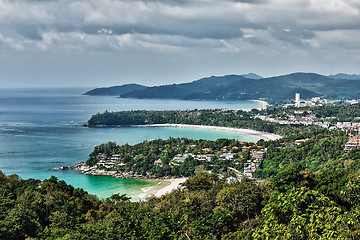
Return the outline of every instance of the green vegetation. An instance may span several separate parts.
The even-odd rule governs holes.
[[[231,175],[228,166],[240,169],[249,157],[249,150],[240,151],[242,145],[252,145],[228,139],[219,139],[215,141],[193,140],[182,138],[175,139],[147,141],[133,146],[127,145],[119,146],[111,142],[97,146],[88,161],[98,162],[98,154],[115,155],[134,163],[131,167],[140,171],[147,165],[147,158],[151,163],[146,171],[155,171],[154,174],[167,174],[177,167],[184,170],[184,174],[192,175],[185,182],[182,189],[178,189],[159,198],[153,197],[141,202],[130,202],[126,195],[115,195],[103,201],[54,177],[43,181],[31,179],[23,180],[15,175],[6,176],[0,172],[0,239],[177,239],[340,239],[360,239],[360,149],[354,149],[345,155],[343,148],[347,139],[342,132],[328,131],[319,133],[309,133],[298,136],[293,136],[273,141],[259,141],[257,144],[267,148],[267,154],[256,174],[266,180],[256,184],[245,179],[240,182],[227,183],[226,177]],[[215,156],[210,162],[202,161],[200,165],[191,159],[179,165],[165,167],[165,163],[179,152],[193,151],[197,153],[204,148],[212,148],[211,153],[215,154],[226,146],[228,150],[233,149],[238,157],[231,161],[217,160]],[[154,166],[149,159],[156,159],[160,156],[164,161],[164,167]],[[210,169],[216,173],[215,164],[219,164],[218,170],[224,177],[219,174],[205,172]],[[134,162],[138,155],[142,155],[142,161]]]
[[[90,166],[97,164],[100,160],[103,153],[109,160],[112,155],[116,155],[121,163],[126,164],[126,171],[136,173],[143,176],[150,175],[159,177],[168,176],[191,176],[195,174],[197,168],[201,167],[205,171],[210,171],[228,176],[232,176],[233,172],[227,168],[230,167],[242,171],[244,163],[251,159],[250,153],[252,149],[266,148],[266,154],[260,166],[256,171],[254,176],[263,179],[269,179],[273,177],[278,173],[286,166],[291,163],[297,163],[315,172],[320,170],[324,171],[330,169],[342,169],[354,171],[360,168],[360,150],[355,149],[346,154],[344,150],[345,143],[348,139],[343,132],[337,131],[325,131],[316,133],[305,133],[301,135],[289,137],[273,141],[266,141],[260,140],[255,145],[252,143],[243,143],[236,140],[224,139],[219,139],[215,141],[203,140],[195,140],[184,138],[171,138],[167,140],[160,140],[146,141],[132,146],[127,144],[119,146],[112,142],[106,143],[95,147],[93,152],[90,154],[86,164]],[[223,147],[226,147],[225,153],[232,155],[233,159],[223,159],[219,157],[224,153]],[[174,157],[177,155],[185,156],[190,154],[193,156],[183,157],[183,161],[174,161]],[[195,157],[200,156],[208,156],[208,159],[201,161]],[[154,165],[154,161],[161,159],[161,165]],[[203,152],[205,148],[210,148],[211,152]],[[241,149],[245,146],[253,146],[248,149]],[[300,142],[296,142],[300,139],[304,139]]]
[[[53,177],[48,180],[41,181],[32,179],[22,180],[15,175],[6,176],[0,172],[0,239],[155,239],[298,239],[360,239],[360,179],[359,172],[337,169],[327,172],[313,172],[298,164],[289,164],[270,182],[256,185],[251,182],[244,182],[227,183],[217,175],[205,173],[190,178],[183,184],[185,188],[176,190],[159,198],[154,197],[142,202],[130,202],[125,195],[115,195],[105,200],[100,200],[80,189],[76,189]],[[328,184],[329,179],[334,183],[342,184]]]
[[[256,176],[262,178],[268,178],[277,174],[282,168],[284,166],[290,163],[299,163],[308,168],[314,171],[334,168],[359,169],[360,163],[356,149],[348,154],[344,154],[344,145],[348,138],[344,134],[343,132],[333,131],[322,132],[322,133],[302,135],[301,139],[308,138],[308,140],[297,145],[291,140],[300,139],[299,137],[294,136],[276,141],[275,140],[272,146],[268,147],[268,152],[262,163],[262,166],[256,171]]]
[[[143,110],[139,111],[103,112],[92,116],[88,123],[89,126],[123,126],[136,125],[157,124],[163,124],[167,123],[172,124],[182,124],[203,125],[229,127],[250,129],[267,132],[274,133],[281,135],[299,135],[307,132],[320,131],[324,131],[319,127],[295,125],[282,125],[278,123],[271,123],[255,118],[256,119],[250,117],[255,113],[238,110],[198,110],[176,111],[150,111]]]

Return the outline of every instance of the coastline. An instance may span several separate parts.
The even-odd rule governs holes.
[[[177,124],[150,124],[148,125],[140,125],[138,126],[147,127],[164,127],[193,128],[198,128],[212,130],[216,130],[229,131],[235,133],[252,135],[256,136],[260,136],[262,139],[267,140],[276,140],[282,138],[282,136],[276,134],[264,132],[248,129],[239,128],[223,127],[216,126],[198,125]]]
[[[59,170],[74,170],[86,175],[99,176],[106,176],[110,177],[126,179],[127,178],[134,179],[155,180],[160,181],[155,185],[149,187],[141,189],[143,193],[138,196],[132,196],[136,199],[143,200],[147,198],[152,196],[159,197],[166,194],[179,187],[181,183],[186,181],[187,177],[179,178],[160,178],[155,176],[149,175],[145,176],[139,175],[132,173],[126,173],[119,171],[108,171],[102,170],[92,167],[86,166],[84,162],[81,162],[74,166],[64,166],[56,169]]]
[[[257,108],[259,111],[266,110],[266,109],[269,105],[266,101],[260,100],[250,100],[248,101],[256,102],[260,104],[260,107]]]
[[[108,176],[118,178],[123,178],[156,180],[160,182],[152,186],[141,189],[142,193],[136,197],[140,201],[146,199],[150,197],[160,197],[178,188],[181,183],[185,182],[187,178],[159,178],[155,176],[149,175],[144,176],[135,174],[131,172],[113,171],[107,171],[85,166],[84,163],[80,163],[72,167],[68,167],[69,169],[73,169],[87,175]],[[265,140],[276,140],[282,138],[282,136],[275,134],[248,129],[216,126],[181,124],[149,124],[147,125],[133,125],[127,127],[163,127],[186,128],[194,128],[212,130],[228,131],[229,132],[248,135],[257,136]],[[269,105],[266,101],[258,100],[249,100],[261,104],[257,109],[262,110],[266,109]],[[120,127],[118,126],[103,126],[91,126],[94,127]],[[83,126],[89,126],[85,124]],[[61,169],[67,169],[66,167]]]
[[[174,178],[176,179],[165,180],[170,183],[169,185],[165,186],[154,192],[153,193],[154,196],[157,197],[161,197],[161,196],[171,192],[179,187],[181,183],[183,183],[188,179],[186,178]]]
[[[144,200],[148,198],[155,197],[160,197],[171,192],[179,187],[181,183],[185,182],[188,178],[186,177],[182,178],[164,179],[158,179],[159,181],[159,183],[147,189],[144,189],[144,194],[141,194],[140,199],[140,200]]]

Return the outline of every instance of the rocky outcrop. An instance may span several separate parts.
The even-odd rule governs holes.
[[[68,170],[70,169],[78,171],[85,175],[102,176],[107,176],[126,179],[126,178],[137,179],[160,179],[154,175],[147,173],[147,175],[143,176],[144,175],[139,175],[131,171],[127,172],[119,171],[108,171],[99,169],[95,166],[86,166],[85,162],[81,162],[74,166],[64,166],[57,169],[62,170]]]

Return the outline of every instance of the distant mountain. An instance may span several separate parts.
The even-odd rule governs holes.
[[[175,84],[162,86],[152,87],[127,93],[121,96],[127,98],[151,98],[170,99],[172,98],[190,100],[213,99],[219,100],[252,99],[266,98],[270,101],[276,101],[288,99],[293,99],[296,92],[300,93],[302,98],[308,98],[325,95],[336,98],[342,98],[346,97],[351,98],[359,96],[360,86],[360,82],[348,80],[337,80],[322,75],[311,73],[294,73],[288,75],[259,79],[255,80],[246,78],[240,75],[215,76],[201,79],[190,83],[180,84]]]
[[[89,91],[84,94],[84,95],[103,96],[120,96],[127,93],[137,90],[142,90],[147,88],[147,87],[142,85],[136,84],[125,84],[125,85],[109,87],[105,88],[97,88]]]
[[[329,75],[330,79],[331,78],[339,80],[341,79],[352,80],[360,80],[360,75],[353,74],[349,74],[340,73],[333,75]]]
[[[359,98],[360,94],[360,81],[349,80],[345,79],[340,80],[313,73],[294,73],[286,75],[268,78],[254,79],[250,79],[241,75],[237,75],[215,76],[203,78],[189,83],[165,85],[162,86],[148,87],[141,86],[142,88],[115,95],[120,95],[124,98],[155,99],[172,99],[195,100],[245,100],[265,98],[268,102],[282,101],[288,99],[293,99],[297,92],[301,93],[301,98],[304,99],[325,95],[330,98],[338,99],[349,98]]]
[[[188,83],[167,85],[151,87],[147,88],[143,90],[139,90],[135,91],[122,95],[122,97],[129,98],[143,98],[176,99],[216,99],[216,96],[207,96],[212,92],[217,89],[225,89],[230,86],[234,86],[239,81],[248,81],[250,85],[254,81],[239,75],[225,75],[227,76],[220,77],[212,76]]]
[[[242,76],[249,79],[262,79],[263,77],[254,73],[250,73],[246,74],[242,74],[241,76]]]

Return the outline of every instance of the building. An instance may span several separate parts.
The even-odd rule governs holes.
[[[251,148],[251,146],[243,146],[242,149],[243,153],[244,152]]]
[[[162,163],[162,161],[163,160],[159,159],[155,161],[154,160],[154,165],[160,165],[161,167]]]
[[[300,97],[300,93],[296,93],[295,96],[295,107],[300,107],[300,103],[301,101]]]
[[[224,153],[220,155],[219,158],[223,160],[233,160],[234,158],[234,154],[232,153]]]
[[[297,145],[301,145],[300,144],[310,140],[309,138],[305,138],[307,139],[302,139],[296,140],[293,142]]]
[[[203,148],[202,151],[205,152],[211,152],[211,149],[209,148]]]
[[[354,137],[350,137],[347,143],[345,144],[344,151],[346,153],[350,152],[351,150],[355,148],[359,148],[360,146],[360,136],[356,136]]]
[[[265,149],[257,150],[253,149],[250,154],[253,159],[254,157],[254,159],[262,161],[265,157],[267,150]]]

